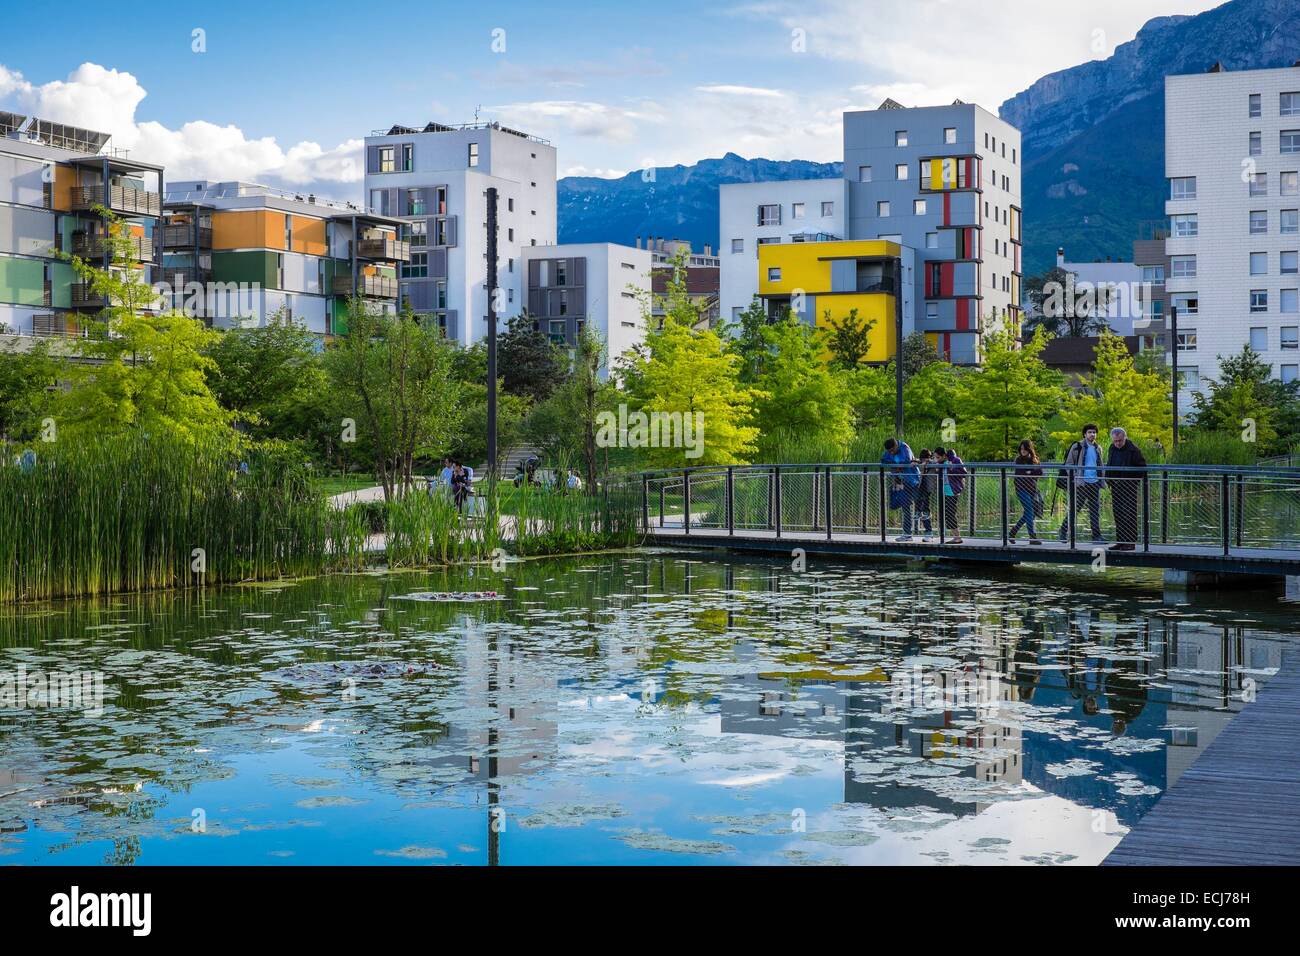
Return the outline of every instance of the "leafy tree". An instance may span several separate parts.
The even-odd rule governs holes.
[[[988,334],[984,341],[984,362],[979,371],[959,377],[957,384],[957,404],[965,413],[956,422],[969,458],[984,460],[1006,460],[1013,457],[1020,441],[1025,438],[1041,438],[1045,431],[1046,423],[1057,412],[1065,398],[1064,377],[1043,364],[1041,355],[1049,336],[1040,332],[1022,347],[1009,330]]]
[[[831,364],[839,369],[848,370],[855,369],[865,364],[871,348],[870,333],[875,325],[875,320],[859,320],[857,308],[852,308],[844,318],[838,320],[832,317],[829,309],[824,312],[824,330],[825,345],[831,356]]]
[[[1295,438],[1297,422],[1300,417],[1300,403],[1297,399],[1297,383],[1284,383],[1271,377],[1271,369],[1247,344],[1240,354],[1227,358],[1219,357],[1220,373],[1218,380],[1206,379],[1207,390],[1194,394],[1196,431],[1218,432],[1238,436],[1257,445],[1259,454],[1267,455],[1286,451]]]
[[[531,402],[541,401],[550,395],[565,377],[567,369],[564,355],[541,330],[533,328],[533,320],[525,311],[509,319],[505,330],[498,340],[498,369],[505,392],[526,398]]]
[[[769,357],[769,343],[763,332],[770,323],[766,307],[758,296],[754,296],[749,306],[741,312],[737,321],[726,326],[728,350],[740,358],[740,381],[751,384],[759,378]]]
[[[211,387],[222,407],[238,414],[255,437],[288,439],[307,436],[316,426],[314,417],[321,404],[326,381],[317,339],[306,327],[286,320],[282,311],[264,326],[232,329],[222,334],[207,352],[215,364],[208,379]]]
[[[929,366],[943,361],[936,349],[923,332],[916,331],[903,338],[902,351],[903,368],[905,381],[916,375]]]
[[[113,262],[111,269],[98,268],[76,256],[68,256],[75,272],[98,295],[107,296],[108,306],[92,321],[89,337],[77,341],[75,348],[85,361],[67,366],[66,372],[70,387],[56,402],[59,429],[76,433],[102,433],[133,429],[150,434],[168,433],[189,438],[227,432],[234,416],[221,406],[208,383],[217,366],[208,353],[219,336],[197,319],[174,312],[152,313],[159,299],[140,270],[131,266],[131,237],[126,222],[100,206],[97,213],[104,219]]]
[[[330,343],[323,360],[330,385],[337,397],[337,409],[354,422],[358,439],[364,440],[386,499],[391,500],[399,488],[409,488],[413,482],[413,464],[416,456],[444,453],[454,434],[459,412],[460,391],[453,373],[453,347],[434,329],[414,320],[410,312],[399,316],[383,313],[359,296],[348,302],[348,333]]]
[[[58,380],[60,364],[51,354],[48,342],[34,341],[29,348],[23,348],[23,343],[0,343],[0,440],[23,442],[33,440],[39,431],[41,419],[47,415],[54,401],[53,388]]]
[[[1043,274],[1026,279],[1024,286],[1025,296],[1030,305],[1030,318],[1025,327],[1025,336],[1030,336],[1040,328],[1054,336],[1080,337],[1099,334],[1110,326],[1100,315],[1109,305],[1110,297],[1106,289],[1097,289],[1092,297],[1084,296],[1082,303],[1075,291],[1075,274],[1056,265]]]
[[[1139,370],[1122,338],[1108,331],[1100,336],[1096,350],[1093,373],[1085,379],[1082,389],[1068,401],[1062,412],[1066,428],[1052,433],[1052,437],[1063,443],[1074,441],[1084,424],[1095,423],[1104,430],[1116,426],[1124,427],[1131,438],[1148,453],[1169,448],[1172,440],[1172,406],[1169,378],[1154,371],[1144,372]]]
[[[644,448],[646,460],[660,467],[741,463],[754,451],[759,432],[752,422],[755,401],[766,396],[741,381],[742,356],[724,344],[713,329],[694,329],[690,316],[694,310],[676,307],[669,310],[661,329],[650,329],[644,342],[624,359],[624,386],[632,403],[641,412],[703,416],[702,455],[687,458],[688,447]]]
[[[785,435],[796,435],[803,441],[820,443],[843,451],[852,436],[852,425],[845,383],[840,371],[831,369],[822,359],[822,342],[816,331],[790,313],[783,319],[763,328],[763,334],[770,355],[756,382],[755,422],[760,428],[759,455],[770,455],[772,438]]]

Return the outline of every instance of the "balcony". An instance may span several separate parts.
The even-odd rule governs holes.
[[[96,206],[105,206],[113,212],[130,215],[161,216],[162,202],[158,193],[121,186],[110,186],[106,197],[103,185],[73,187],[71,191],[71,202],[73,211],[90,211]]]
[[[83,258],[96,259],[102,258],[112,247],[108,236],[79,232],[73,234],[72,245],[73,254]],[[132,261],[148,262],[153,260],[153,240],[147,237],[127,236]]]
[[[80,327],[75,320],[62,313],[40,313],[32,315],[32,335],[40,337],[86,337],[87,333],[86,329]]]
[[[212,227],[201,227],[190,224],[177,224],[175,225],[166,225],[163,230],[163,241],[165,249],[177,249],[198,247],[203,248],[211,248],[212,242]]]
[[[357,277],[356,284],[356,293],[363,296],[379,298],[396,299],[398,294],[398,283],[396,279],[380,276],[370,276],[362,275]],[[337,276],[333,279],[332,290],[335,295],[350,296],[353,290],[352,280],[351,276]]]
[[[72,283],[70,287],[71,303],[72,308],[89,308],[102,309],[106,307],[107,303],[105,296],[94,293],[92,286],[87,283]]]
[[[194,283],[205,286],[213,280],[211,270],[186,267],[165,267],[159,271],[159,277],[157,281],[168,284],[176,292],[182,292]]]
[[[400,262],[409,262],[411,257],[410,246],[409,242],[385,238],[363,238],[357,242],[357,253],[358,257],[367,259]]]

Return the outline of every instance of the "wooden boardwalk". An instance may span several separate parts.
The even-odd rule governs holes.
[[[1104,549],[1106,565],[1159,568],[1200,572],[1278,576],[1300,576],[1300,549],[1233,546],[1227,556],[1221,546],[1137,542],[1135,551],[1109,551],[1109,542],[1094,544],[1086,538],[1077,539],[1074,549],[1050,536],[1045,536],[1041,545],[1029,545],[1023,534],[1018,542],[1004,544],[1000,536],[964,535],[961,544],[937,541],[923,542],[919,535],[906,542],[898,542],[896,533],[890,533],[884,541],[878,532],[864,533],[836,529],[830,538],[825,531],[783,530],[779,536],[773,530],[709,528],[693,525],[687,534],[679,522],[660,527],[652,521],[647,533],[647,543],[679,547],[715,548],[785,555],[797,547],[807,552],[845,556],[866,555],[1007,563],[1034,562],[1066,564],[1090,564],[1096,559],[1095,548]]]
[[[1103,865],[1300,865],[1300,651],[1287,650],[1278,674],[1261,686],[1258,698],[1238,713],[1178,781],[1135,826],[1105,860]]]

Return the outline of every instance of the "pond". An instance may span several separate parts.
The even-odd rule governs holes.
[[[284,584],[32,606],[0,615],[0,864],[504,864],[1098,864],[1257,691],[1261,696],[1296,633],[1271,598],[1209,607],[1163,603],[1160,591],[1032,570],[996,576],[878,564],[815,563],[801,572],[782,562],[644,551],[425,572],[333,576]],[[428,592],[496,591],[477,601],[430,601]]]

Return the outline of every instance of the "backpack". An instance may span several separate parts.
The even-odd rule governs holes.
[[[1057,489],[1064,491],[1068,488],[1071,472],[1067,469],[1062,469],[1058,474],[1055,481]],[[1076,448],[1080,448],[1081,443],[1077,440],[1069,446],[1062,464],[1069,464],[1070,456],[1074,453]],[[1079,461],[1076,459],[1076,465]]]

